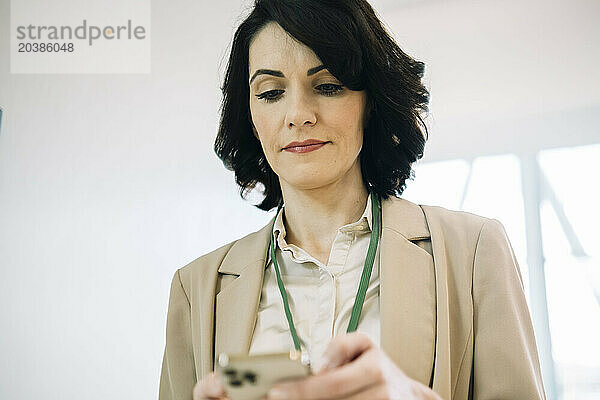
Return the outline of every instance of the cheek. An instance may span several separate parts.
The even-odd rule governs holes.
[[[263,148],[272,146],[273,139],[275,135],[276,130],[276,119],[274,113],[264,110],[260,106],[256,107],[251,107],[252,121],[262,144]]]
[[[279,153],[280,145],[278,136],[279,128],[276,113],[267,111],[259,105],[253,109],[252,115],[252,119],[254,126],[257,131],[258,138],[268,163],[274,170],[278,170],[279,159],[280,151]]]
[[[363,138],[362,124],[360,118],[361,107],[358,101],[348,101],[340,105],[331,115],[331,124],[336,126],[336,130],[341,136],[338,140],[343,142],[343,147],[351,156],[356,155],[362,146]]]

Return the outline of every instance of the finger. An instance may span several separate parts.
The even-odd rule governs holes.
[[[386,400],[391,399],[387,389],[385,385],[380,383],[364,388],[360,391],[343,398],[345,400]]]
[[[345,397],[353,393],[361,391],[368,387],[385,382],[385,378],[381,368],[380,355],[376,348],[372,348],[360,354],[360,355],[352,361],[332,369],[325,376],[327,380],[323,384],[326,393],[330,393],[335,397]]]
[[[379,360],[380,354],[376,349],[372,349],[363,353],[353,361],[324,373],[316,375],[296,381],[284,382],[277,384],[272,388],[276,391],[283,392],[282,397],[286,397],[290,399],[302,399],[345,398],[354,393],[362,391],[371,386],[384,382],[383,373],[379,365]],[[271,399],[276,397],[268,397]]]
[[[362,353],[375,346],[374,342],[365,334],[356,331],[351,333],[339,336],[332,339],[323,355],[324,362],[323,364],[323,368],[330,369],[347,363],[351,361]]]
[[[217,373],[213,372],[204,377],[201,381],[196,384],[193,391],[193,400],[215,399],[219,399],[225,397],[226,395],[225,389],[220,377]]]

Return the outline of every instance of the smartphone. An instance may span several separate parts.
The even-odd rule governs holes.
[[[266,394],[277,381],[302,378],[310,375],[310,363],[307,353],[293,349],[289,352],[245,355],[220,354],[215,369],[220,375],[224,384],[227,395],[231,400],[258,400]]]

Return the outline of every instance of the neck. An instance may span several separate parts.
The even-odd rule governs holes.
[[[362,178],[358,159],[351,169],[339,180],[318,188],[302,189],[292,186],[280,179],[281,188],[285,206],[284,211],[284,224],[286,228],[286,242],[302,248],[318,260],[327,265],[330,250],[336,235],[338,228],[358,220],[364,211],[367,202],[368,192]]]

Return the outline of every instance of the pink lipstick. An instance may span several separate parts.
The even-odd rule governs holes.
[[[309,139],[301,142],[295,142],[297,141],[292,142],[285,146],[282,150],[294,153],[305,153],[313,151],[318,149],[322,147],[326,144],[330,142],[313,139]]]

